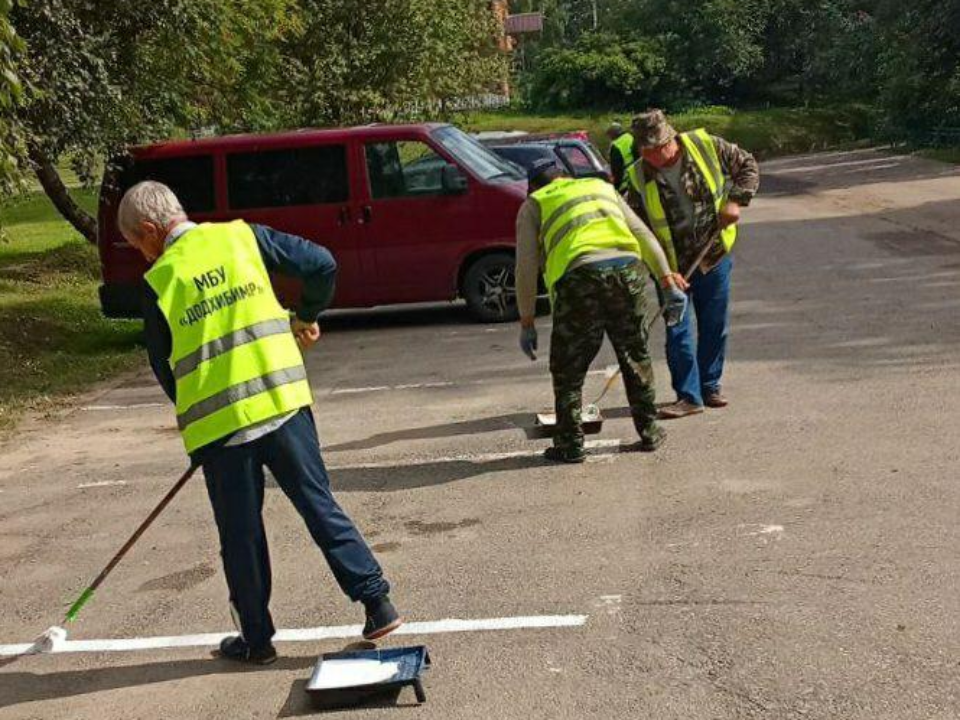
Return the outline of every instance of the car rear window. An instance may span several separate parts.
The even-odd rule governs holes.
[[[119,183],[121,196],[128,189],[139,182],[149,180],[160,182],[168,186],[177,196],[187,213],[199,213],[215,211],[214,168],[213,157],[209,155],[192,156],[147,160],[136,160],[121,172]]]
[[[591,159],[583,149],[573,146],[565,146],[557,149],[558,151],[573,170],[575,175],[595,172],[597,168]]]
[[[234,209],[247,209],[338,203],[348,201],[349,193],[346,148],[343,144],[233,154],[227,155],[227,181],[229,206]]]
[[[513,146],[498,146],[493,148],[495,152],[501,156],[518,164],[529,170],[534,164],[538,160],[542,158],[553,158],[553,151],[548,148]]]

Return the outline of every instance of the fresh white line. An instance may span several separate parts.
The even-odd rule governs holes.
[[[165,403],[156,402],[154,403],[143,403],[128,405],[98,405],[86,406],[81,409],[87,411],[106,411],[129,410],[160,407],[166,407]]]
[[[81,484],[76,487],[79,489],[85,489],[127,485],[126,481],[119,480],[115,481],[105,481]]]
[[[392,389],[392,386],[379,386],[361,387],[336,389],[331,391],[331,395],[346,394],[354,394],[363,393],[384,391]]]
[[[365,463],[335,465],[327,466],[329,471],[375,469],[402,467],[413,467],[441,463],[464,462],[489,462],[520,457],[538,457],[542,452],[538,450],[520,450],[507,452],[491,453],[463,454],[415,459],[401,459],[389,461]],[[585,445],[586,449],[608,449],[620,446],[622,442],[618,439],[586,441]]]
[[[449,381],[441,381],[405,384],[337,388],[327,391],[331,395],[346,395],[392,391],[401,391],[415,389],[424,389],[454,387],[463,387],[484,385],[502,382],[502,378],[497,379],[465,381],[461,382]],[[614,365],[603,369],[596,369],[588,371],[587,376],[603,375],[610,378],[618,367]]]
[[[556,616],[526,616],[469,620],[459,619],[448,619],[430,622],[417,622],[405,624],[394,635],[415,635],[572,627],[583,626],[589,617],[585,615],[560,615]],[[114,652],[195,647],[216,647],[223,638],[236,633],[209,633],[181,636],[67,641],[57,646],[56,653],[104,652]],[[308,642],[330,639],[359,638],[363,629],[360,625],[341,626],[279,630],[274,639],[280,642]],[[32,646],[29,642],[24,644],[0,645],[0,656],[18,655],[25,652]]]

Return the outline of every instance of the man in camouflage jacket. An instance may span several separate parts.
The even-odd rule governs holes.
[[[642,158],[628,174],[630,181],[629,201],[648,226],[653,227],[662,245],[667,243],[649,209],[648,184],[655,183],[674,253],[675,271],[686,273],[697,259],[704,242],[712,242],[711,247],[690,280],[690,296],[696,318],[695,331],[693,313],[687,313],[683,321],[667,330],[667,358],[677,402],[660,410],[660,418],[670,419],[703,412],[704,405],[717,408],[726,406],[729,402],[720,390],[729,324],[730,277],[733,263],[728,246],[721,240],[720,231],[739,222],[741,208],[748,205],[759,188],[759,165],[751,154],[722,138],[701,132],[700,137],[679,137],[660,110],[653,110],[635,117],[633,124],[635,144]],[[707,177],[689,150],[691,145],[705,150],[711,142],[722,174],[724,197],[719,207]]]

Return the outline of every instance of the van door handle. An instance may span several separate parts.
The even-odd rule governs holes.
[[[349,222],[351,218],[349,207],[344,206],[340,208],[338,220],[338,225],[342,226]]]
[[[368,205],[362,207],[362,214],[361,223],[368,223],[372,222],[372,207]]]

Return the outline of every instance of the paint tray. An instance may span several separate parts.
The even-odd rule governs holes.
[[[374,702],[395,702],[403,688],[412,686],[418,704],[426,701],[421,675],[430,665],[430,658],[425,646],[347,651],[324,654],[320,657],[307,684],[306,689],[314,706],[320,709],[332,709],[352,707]]]
[[[526,429],[528,439],[538,439],[554,437],[556,428],[556,415],[552,413],[541,413],[536,415],[534,426]],[[581,416],[581,422],[584,434],[591,435],[600,433],[603,425],[603,417],[597,405],[588,405],[583,408]]]

